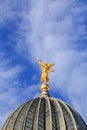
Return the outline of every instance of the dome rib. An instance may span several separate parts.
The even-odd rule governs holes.
[[[52,128],[54,129],[58,129],[59,127],[60,129],[58,116],[56,108],[54,104],[54,101],[50,99],[51,107],[52,119]]]
[[[51,111],[51,107],[49,99],[49,97],[46,97],[45,99],[46,103],[45,107],[46,106],[45,110],[46,109],[45,113],[46,112],[45,120],[46,130],[52,130],[52,120],[51,116],[52,118]]]
[[[5,122],[5,125],[3,125],[2,129],[5,130],[7,125],[10,120],[10,118],[11,118],[13,113],[11,114],[10,115]]]
[[[7,122],[4,128],[2,129],[4,130],[8,130],[13,129],[14,123],[17,117],[17,113],[19,113],[24,105],[23,103],[19,108],[15,110],[16,111],[12,113],[9,119],[7,119]]]
[[[85,122],[83,120],[80,116],[78,112],[73,109],[67,104],[66,104],[72,113],[76,123],[78,129],[82,129],[85,130],[86,129],[85,125],[86,126]]]
[[[57,112],[56,116],[57,120],[57,128],[62,129],[60,130],[64,129],[65,130],[66,128],[65,124],[64,119],[63,113],[60,106],[58,102],[55,98],[50,99],[52,100],[55,107],[56,112]],[[58,126],[58,124],[59,124],[59,125]]]
[[[40,113],[41,105],[42,99],[40,97],[39,100],[38,105],[36,109],[34,121],[33,130],[35,129],[38,130],[40,125],[39,123]],[[42,117],[43,117],[43,116],[42,115]],[[38,125],[37,126],[37,124],[38,124]]]
[[[35,98],[37,99],[34,99],[30,105],[30,106],[28,110],[27,117],[26,115],[26,120],[24,126],[24,127],[26,130],[30,129],[28,128],[33,129],[34,121],[35,114],[37,105],[38,105],[39,99],[40,98]]]
[[[28,110],[29,105],[30,107],[30,102],[32,101],[29,101],[25,104],[24,105],[21,110],[20,110],[14,123],[13,130],[17,129],[18,130],[22,129],[24,124],[25,117]]]
[[[52,128],[54,129],[58,129],[59,121],[59,119],[57,117],[57,113],[55,107],[55,106],[50,98],[51,109],[52,121]]]
[[[77,130],[77,127],[73,116],[70,110],[64,102],[58,99],[58,101],[60,105],[64,115],[65,123],[66,121],[66,126],[68,129],[72,129]]]
[[[39,114],[38,116],[39,112],[41,99],[39,99],[38,104],[36,108],[36,111],[34,116],[34,120],[33,124],[34,124],[32,129],[34,130],[36,127],[36,130],[38,130],[38,124],[37,126],[38,122]]]
[[[42,96],[42,98],[40,98],[39,107],[37,116],[38,120],[37,118],[38,122],[37,124],[39,125],[37,127],[39,128],[36,130],[41,130],[45,129],[45,100]]]

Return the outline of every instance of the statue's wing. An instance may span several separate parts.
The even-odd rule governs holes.
[[[54,67],[54,64],[49,64],[48,66],[49,70],[53,65]]]

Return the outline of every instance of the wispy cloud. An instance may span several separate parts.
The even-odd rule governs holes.
[[[6,119],[13,110],[15,109],[22,103],[30,98],[34,98],[35,97],[39,94],[39,90],[35,85],[31,85],[27,86],[27,83],[25,81],[21,81],[21,79],[20,75],[23,73],[24,69],[22,65],[18,64],[13,65],[12,58],[7,57],[4,53],[0,52],[0,128],[1,128],[3,123],[4,123]],[[34,76],[33,81],[35,78]],[[33,90],[34,87],[34,92]],[[39,85],[38,86],[39,88]]]
[[[54,0],[56,1],[48,0],[32,0],[28,2],[26,0],[25,2],[21,1],[19,5],[19,3],[15,0],[12,2],[9,0],[9,2],[4,2],[2,1],[0,5],[1,19],[0,21],[1,25],[12,19],[16,21],[17,19],[15,18],[21,18],[19,25],[13,36],[13,38],[15,34],[16,40],[12,39],[15,40],[17,44],[13,46],[17,52],[18,52],[26,58],[34,65],[34,63],[36,67],[36,58],[38,57],[45,61],[51,62],[55,63],[54,69],[55,73],[50,75],[51,79],[50,86],[55,86],[53,91],[59,91],[63,96],[67,95],[70,101],[71,105],[73,105],[81,114],[83,118],[84,116],[85,121],[87,121],[87,117],[86,117],[85,113],[87,109],[87,98],[86,93],[87,89],[86,87],[87,83],[86,78],[87,80],[87,74],[86,70],[87,66],[87,49],[86,45],[87,37],[86,39],[87,34],[86,17],[85,18],[87,11],[87,4],[84,3],[84,1],[82,2],[74,0]],[[28,87],[25,87],[29,84],[25,85],[24,89],[17,86],[23,86],[20,83],[18,76],[21,71],[21,67],[18,65],[13,66],[9,65],[9,61],[5,59],[1,58],[0,72],[0,83],[1,81],[0,90],[3,98],[0,97],[0,99],[3,103],[3,107],[5,104],[6,109],[8,109],[8,113],[2,116],[1,123],[4,118],[13,108],[10,108],[6,107],[6,105],[10,107],[13,106],[17,106],[21,101],[18,102],[18,98],[22,96],[24,97],[28,94],[31,99],[32,95],[37,96],[39,92],[39,90],[34,84]],[[3,7],[6,7],[6,12],[8,13],[4,13]],[[31,86],[35,86],[35,89],[31,89],[34,88]],[[9,105],[7,100],[10,100]],[[3,99],[7,96],[6,100]],[[19,92],[21,93],[19,97]],[[24,82],[23,80],[22,83]],[[3,90],[2,88],[3,85]],[[17,88],[14,87],[16,86]],[[9,92],[8,90],[9,87]],[[2,105],[1,108],[2,110]],[[19,7],[20,4],[20,8]]]
[[[16,13],[17,11],[15,9],[15,5],[17,5],[17,1],[16,0],[12,1],[11,0],[7,1],[3,1],[1,0],[0,3],[0,26],[4,25],[6,21],[14,20],[15,17],[16,19]]]
[[[6,57],[4,57],[3,53],[0,53],[0,118],[1,116],[0,121],[0,127],[3,121],[4,121],[11,110],[17,106],[18,103],[19,105],[18,99],[17,101],[18,97],[18,88],[20,83],[18,79],[18,77],[19,73],[23,70],[21,70],[21,66],[15,66],[11,65],[10,61],[11,62],[8,58],[7,60]]]
[[[26,31],[25,35],[24,33],[26,42],[25,47],[29,56],[29,61],[30,59],[33,63],[35,61],[37,57],[40,57],[42,60],[55,63],[55,71],[54,78],[52,78],[52,85],[56,84],[54,89],[60,89],[58,90],[63,92],[61,93],[67,94],[72,103],[71,103],[82,115],[87,122],[87,118],[84,112],[87,108],[87,105],[84,106],[84,104],[87,104],[86,95],[85,91],[86,93],[87,87],[86,89],[87,80],[86,82],[87,76],[87,72],[83,73],[82,71],[85,71],[84,64],[87,66],[87,61],[86,57],[87,57],[86,43],[87,39],[86,37],[87,33],[86,29],[87,27],[85,21],[86,23],[86,17],[85,17],[87,10],[87,5],[83,2],[72,0],[68,1],[62,0],[57,1],[57,0],[53,1],[49,0],[43,0],[39,1],[33,0],[35,1],[31,1],[31,9],[24,14],[24,26],[26,22],[26,26],[23,27]],[[24,47],[24,44],[21,43],[17,45],[21,46],[20,45]],[[22,29],[21,31],[22,35],[24,32]],[[82,87],[84,90],[81,94]],[[20,47],[17,49],[21,50]],[[83,85],[84,79],[85,83]],[[81,74],[81,76],[78,75]],[[81,100],[79,100],[80,97]],[[76,92],[75,90],[76,87]],[[79,98],[78,97],[79,94]]]

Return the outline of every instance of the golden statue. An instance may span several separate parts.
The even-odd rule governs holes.
[[[49,81],[48,74],[50,72],[54,72],[54,70],[51,70],[51,67],[55,65],[53,64],[51,64],[45,63],[39,59],[36,60],[38,60],[40,65],[42,69],[42,72],[41,81],[45,83]]]

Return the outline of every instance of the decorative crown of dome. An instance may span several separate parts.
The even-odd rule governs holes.
[[[43,73],[41,79],[41,80],[43,83],[41,87],[42,92],[40,96],[40,97],[30,100],[27,102],[23,104],[18,108],[9,116],[7,120],[3,126],[2,130],[87,130],[87,126],[86,124],[78,113],[67,104],[61,100],[54,98],[49,96],[48,89],[49,91],[49,86],[45,83],[49,81],[48,74],[48,68],[45,67],[45,72],[43,69]],[[44,64],[40,59],[39,62],[41,66],[43,65],[47,65],[49,64]],[[53,66],[51,63],[51,67]]]

